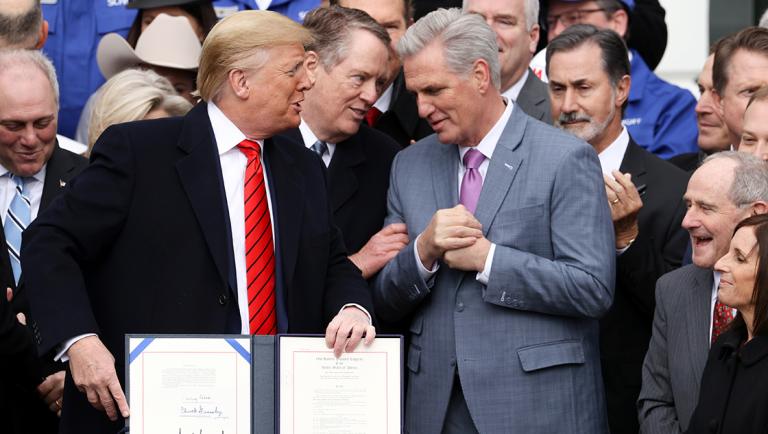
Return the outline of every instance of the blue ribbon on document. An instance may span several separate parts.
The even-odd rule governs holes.
[[[250,353],[235,339],[225,339],[228,344],[234,349],[245,359],[248,364],[252,364],[251,363]]]
[[[148,346],[155,338],[145,338],[140,342],[134,350],[130,352],[129,359],[129,364],[133,362]]]

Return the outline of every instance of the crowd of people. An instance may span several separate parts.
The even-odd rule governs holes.
[[[405,335],[404,433],[766,433],[768,326],[768,130],[768,28],[747,27],[714,43],[698,77],[699,99],[653,73],[667,45],[664,12],[657,0],[464,0],[460,7],[436,9],[437,3],[406,0],[259,1],[245,0],[143,0],[86,2],[0,0],[0,206],[6,252],[0,260],[0,412],[0,431],[14,433],[105,433],[121,431],[131,411],[124,392],[125,334],[244,334],[321,333],[336,356],[372,342],[378,332]],[[429,4],[434,10],[415,20],[415,8]]]

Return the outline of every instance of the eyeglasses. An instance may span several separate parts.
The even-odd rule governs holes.
[[[596,8],[592,9],[578,9],[566,12],[556,15],[548,15],[546,18],[546,31],[555,27],[558,21],[563,24],[564,27],[569,27],[573,25],[582,23],[586,15],[592,13],[605,11],[605,8]]]

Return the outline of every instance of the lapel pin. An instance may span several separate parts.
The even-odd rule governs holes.
[[[60,179],[59,181],[59,185],[61,189],[62,188],[66,186],[66,182]]]
[[[509,169],[510,170],[514,170],[514,166],[508,163],[504,163],[505,167]]]

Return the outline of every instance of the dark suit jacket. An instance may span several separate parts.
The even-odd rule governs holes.
[[[517,105],[522,108],[525,113],[534,118],[551,125],[552,122],[548,89],[547,85],[543,82],[529,69],[529,74],[520,92],[516,101]]]
[[[25,292],[17,290],[6,248],[0,249],[0,286],[3,290],[0,299],[0,353],[4,355],[0,367],[0,421],[14,433],[56,433],[58,428],[58,419],[38,396],[35,387],[44,377],[65,368],[63,364],[53,362],[51,354],[38,359],[33,337],[35,330],[22,326],[16,321],[15,313],[23,312],[31,322],[28,299]],[[42,213],[63,190],[61,183],[67,183],[87,165],[87,159],[60,148],[57,144],[46,166],[46,175],[38,214]],[[4,288],[11,287],[14,291],[14,302],[9,305],[6,300]],[[4,231],[0,231],[0,245],[5,246]]]
[[[686,209],[682,199],[687,183],[686,173],[641,148],[631,140],[619,170],[632,173],[632,180],[636,186],[647,185],[646,192],[643,198],[643,206],[638,215],[639,235],[629,248],[617,258],[616,290],[613,307],[600,322],[601,336],[601,356],[611,433],[638,433],[636,401],[640,390],[642,363],[650,341],[653,318],[655,282],[663,274],[679,267],[688,239],[687,233],[680,227]]]
[[[751,341],[745,343],[747,336],[746,328],[742,322],[721,335],[710,350],[701,381],[701,391],[697,405],[686,432],[691,434],[706,433],[714,433],[763,434],[768,432],[768,396],[765,392],[768,387],[768,335],[755,335]]]
[[[669,162],[687,172],[691,173],[697,169],[700,164],[708,155],[701,151],[696,152],[686,153],[677,155],[673,157],[668,160]]]
[[[417,141],[433,133],[433,131],[426,120],[419,117],[415,97],[406,89],[404,76],[402,67],[394,82],[394,86],[392,98],[388,111],[382,113],[375,123],[374,128],[385,133],[392,138],[403,147],[410,145],[412,140]]]
[[[184,117],[110,126],[94,147],[90,166],[71,184],[71,188],[24,233],[23,265],[37,271],[24,278],[39,329],[38,344],[45,352],[74,336],[95,331],[116,359],[118,378],[124,378],[124,334],[131,333],[232,333],[240,330],[231,236],[219,158],[205,104],[200,104]],[[332,224],[323,166],[309,150],[275,146],[267,139],[264,151],[265,166],[269,181],[276,249],[276,293],[285,300],[288,333],[322,333],[327,323],[345,303],[357,303],[372,311],[369,292],[357,269],[348,260],[338,231]],[[62,433],[117,432],[123,422],[110,423],[104,414],[94,409],[69,380],[65,387],[65,406],[61,421]]]
[[[375,234],[382,228],[386,213],[386,196],[389,183],[389,174],[392,161],[395,155],[401,148],[394,140],[384,134],[362,124],[357,134],[337,144],[328,171],[328,193],[335,223],[341,231],[345,245],[350,253],[358,252],[368,241]],[[303,140],[298,129],[292,129],[274,138],[276,144],[282,147],[282,140],[289,140],[296,146],[304,147]]]

